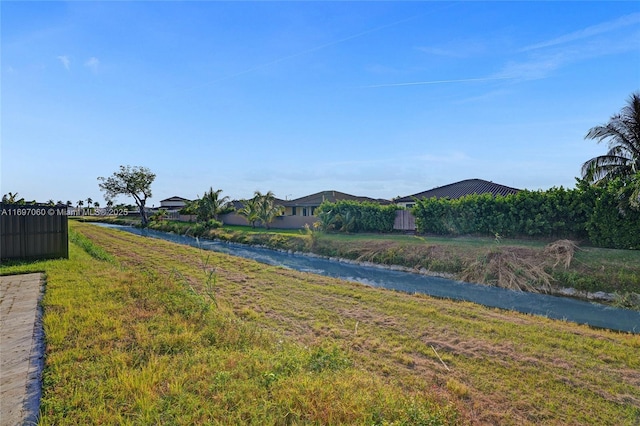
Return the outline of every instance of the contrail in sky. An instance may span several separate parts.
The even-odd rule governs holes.
[[[425,14],[422,14],[402,19],[354,34],[301,51],[279,58],[255,66],[204,84],[205,86],[236,77],[242,75],[294,58],[314,52],[358,38],[391,27],[408,22],[421,17]],[[430,12],[433,13],[456,6],[456,4],[452,4],[437,9]]]
[[[364,36],[373,33],[401,24],[405,23],[423,16],[424,13],[385,24],[366,30],[304,50],[266,62],[254,66],[231,74],[190,87],[175,91],[164,96],[154,98],[155,101],[171,98],[177,95],[206,87],[269,67],[284,61],[308,54]],[[453,7],[457,4],[452,4],[437,9],[430,12],[432,13]],[[143,107],[140,105],[128,109],[135,109]]]
[[[317,46],[286,56],[264,63],[255,66],[228,76],[223,77],[217,80],[207,83],[207,85],[232,78],[258,70],[278,63],[284,61],[304,55],[354,39],[361,37],[365,35],[379,31],[383,29],[404,23],[410,21],[419,17],[420,16],[412,16],[414,17],[407,18],[387,24],[355,34]]]
[[[415,82],[399,83],[380,84],[374,85],[360,86],[360,88],[372,88],[395,87],[404,86],[423,85],[446,84],[454,83],[477,82],[513,79],[513,77],[488,77],[484,78],[475,78],[463,79],[441,80],[436,80]]]

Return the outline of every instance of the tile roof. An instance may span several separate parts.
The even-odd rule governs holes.
[[[490,193],[495,196],[498,195],[506,196],[506,195],[518,193],[520,190],[515,188],[509,187],[480,179],[469,179],[439,187],[412,195],[393,200],[396,202],[411,202],[417,199],[428,199],[433,197],[440,198],[447,197],[451,199],[455,199],[472,194],[481,194]]]
[[[174,196],[160,201],[162,204],[162,202],[173,201],[191,201],[187,199],[182,197],[176,196]]]
[[[292,200],[283,201],[281,205],[288,206],[319,206],[324,201],[334,202],[339,201],[346,200],[362,202],[372,202],[382,204],[387,204],[391,203],[387,200],[356,196],[332,190],[320,192],[303,197]]]

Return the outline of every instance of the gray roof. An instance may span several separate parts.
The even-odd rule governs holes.
[[[174,196],[160,201],[162,204],[162,202],[173,201],[191,201],[187,199],[182,197],[176,196]]]
[[[393,200],[397,203],[400,202],[412,202],[416,199],[443,198],[447,197],[451,199],[456,199],[467,195],[476,194],[484,194],[489,193],[495,196],[499,195],[504,196],[517,193],[521,190],[480,179],[469,179],[439,187],[412,195]]]
[[[344,200],[363,202],[371,202],[381,204],[390,204],[389,200],[377,199],[366,197],[356,196],[333,190],[319,192],[303,197],[292,200],[283,201],[281,205],[288,206],[319,206],[324,201],[328,201],[333,203]]]

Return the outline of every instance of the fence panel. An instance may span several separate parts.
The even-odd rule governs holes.
[[[28,205],[0,204],[0,259],[4,260],[13,259],[34,259],[57,258],[68,258],[68,222],[66,206]]]
[[[397,210],[396,213],[396,217],[394,223],[394,230],[407,231],[416,231],[415,218],[409,210]]]

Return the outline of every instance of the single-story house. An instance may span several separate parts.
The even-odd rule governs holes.
[[[315,216],[315,211],[324,201],[335,202],[345,200],[349,200],[361,202],[371,202],[381,204],[391,204],[391,200],[377,199],[366,197],[355,196],[337,191],[331,190],[329,191],[324,191],[291,200],[283,200],[275,197],[274,204],[284,207],[284,211],[282,215],[275,218],[270,227],[284,229],[300,229],[306,226],[311,226],[318,220]],[[247,225],[247,220],[236,212],[244,207],[242,201],[233,200],[231,204],[235,207],[236,211],[222,216],[221,219],[225,224],[234,225]]]
[[[179,210],[183,208],[189,200],[178,196],[174,196],[160,201],[160,208],[170,210]]]
[[[390,200],[377,199],[352,195],[333,190],[320,192],[292,200],[280,200],[279,204],[283,205],[285,208],[284,216],[315,216],[315,210],[325,201],[336,203],[334,202],[346,200],[361,202],[371,202],[379,204],[390,204]]]
[[[415,200],[428,199],[433,197],[440,198],[445,198],[456,199],[467,195],[476,194],[484,194],[489,193],[495,196],[499,195],[504,196],[517,193],[521,190],[480,179],[469,179],[438,187],[405,197],[394,199],[394,203],[406,208],[412,208],[415,204]]]

